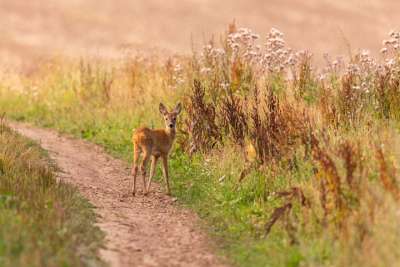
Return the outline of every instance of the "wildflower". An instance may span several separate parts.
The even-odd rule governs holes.
[[[366,50],[362,50],[361,52],[361,56],[366,57],[368,57],[370,55],[370,51]]]
[[[180,64],[176,64],[178,65],[175,65],[174,70],[174,72],[181,72],[183,68],[182,67]]]
[[[317,78],[320,82],[324,81],[326,78],[326,74],[322,74],[322,73],[318,75]]]
[[[186,80],[180,77],[177,77],[175,80],[176,84],[179,85],[184,84],[185,81]]]
[[[224,89],[225,89],[225,90],[229,88],[230,84],[227,82],[223,82],[219,84],[221,85],[220,86]]]
[[[386,66],[391,67],[395,65],[396,63],[397,62],[393,59],[390,59],[386,60]]]
[[[200,71],[201,74],[207,74],[211,72],[211,68],[209,68],[203,67]]]
[[[212,50],[212,54],[215,56],[221,56],[225,55],[225,51],[223,49],[219,48],[215,48]]]
[[[204,49],[208,51],[209,51],[213,48],[212,47],[209,43],[208,45],[204,46]]]
[[[272,28],[270,31],[270,34],[278,36],[283,37],[283,33],[277,29],[276,28]]]

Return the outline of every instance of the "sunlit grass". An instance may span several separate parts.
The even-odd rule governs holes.
[[[182,204],[190,206],[207,222],[208,229],[221,246],[221,252],[239,266],[396,266],[400,256],[395,248],[400,242],[398,210],[400,193],[397,169],[400,158],[399,133],[399,58],[394,46],[400,37],[393,33],[392,40],[386,44],[385,59],[380,63],[363,50],[349,60],[328,60],[326,69],[313,70],[311,53],[288,50],[281,32],[273,30],[268,34],[266,43],[260,43],[258,36],[246,29],[237,30],[233,24],[220,44],[211,41],[200,53],[194,53],[192,57],[173,57],[169,59],[134,57],[112,62],[51,62],[28,76],[20,75],[18,84],[3,80],[0,98],[0,109],[13,119],[29,121],[41,126],[54,128],[102,145],[111,153],[126,160],[131,161],[131,134],[133,129],[142,125],[160,128],[162,120],[157,106],[161,101],[172,107],[178,100],[184,103],[184,113],[178,125],[177,145],[171,155],[171,172],[172,192]]]
[[[89,203],[81,197],[77,191],[70,186],[56,181],[54,174],[55,168],[50,162],[44,151],[30,141],[18,135],[2,123],[0,127],[0,250],[0,266],[55,266],[100,266],[104,265],[98,257],[98,250],[102,244],[103,235],[98,228],[94,226],[95,216]]]

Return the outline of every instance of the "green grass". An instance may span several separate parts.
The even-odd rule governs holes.
[[[232,49],[226,46],[225,53],[217,55],[195,54],[191,57],[174,58],[162,63],[157,59],[129,58],[125,61],[82,64],[58,62],[40,67],[28,76],[18,75],[18,82],[0,81],[0,112],[5,112],[10,119],[32,122],[39,126],[53,128],[104,146],[110,154],[131,162],[131,129],[144,125],[151,127],[161,126],[162,119],[158,111],[160,99],[169,106],[175,105],[178,100],[183,102],[185,108],[178,122],[179,134],[171,156],[170,165],[172,192],[180,202],[197,212],[220,247],[219,253],[223,254],[237,266],[330,266],[361,266],[365,267],[394,266],[400,261],[400,225],[397,196],[400,192],[397,167],[400,160],[400,139],[397,103],[400,103],[397,67],[387,85],[381,72],[362,71],[365,64],[354,57],[353,63],[362,67],[360,73],[332,73],[320,81],[314,73],[307,71],[307,61],[293,66],[280,66],[285,62],[278,62],[275,67],[295,69],[300,75],[297,80],[287,81],[283,72],[263,72],[240,55],[235,59]],[[257,145],[257,140],[261,140],[267,156],[263,158],[259,151],[246,163],[247,145]],[[243,110],[248,126],[245,137],[233,133],[241,127],[234,118],[243,118],[238,111]],[[189,155],[196,134],[206,141],[202,151]],[[267,226],[280,207],[289,204],[291,209],[280,216],[269,232]],[[264,130],[252,135],[256,129],[252,110],[262,117]],[[203,119],[197,132],[191,126],[199,118]],[[210,138],[210,124],[223,136],[214,135]],[[112,86],[101,80],[112,76]],[[178,62],[181,70],[176,72],[174,67]],[[202,72],[203,67],[209,67],[211,72]],[[236,99],[235,110],[229,102]],[[112,74],[107,74],[107,68],[114,68]],[[178,75],[187,82],[177,82]],[[251,171],[242,177],[241,173],[247,169]],[[216,139],[219,143],[208,151]],[[162,182],[159,170],[156,178]],[[369,90],[359,90],[361,85]],[[246,45],[241,52],[247,51]]]
[[[0,266],[8,266],[12,267],[25,266],[39,267],[48,266],[104,266],[103,262],[98,258],[98,250],[101,246],[103,241],[103,233],[94,225],[96,218],[91,206],[74,188],[61,182],[57,182],[54,175],[55,167],[50,162],[45,152],[31,141],[18,135],[7,127],[1,124],[0,129]]]
[[[286,187],[288,182],[284,177],[274,180],[272,176],[266,177],[257,171],[253,172],[237,187],[237,174],[243,166],[241,158],[222,160],[229,163],[226,167],[215,165],[216,159],[211,159],[209,164],[204,164],[206,158],[200,155],[190,158],[181,151],[175,149],[171,156],[170,164],[172,184],[172,191],[182,204],[191,208],[203,218],[210,233],[218,242],[221,248],[219,253],[224,255],[237,266],[299,266],[305,259],[305,254],[310,255],[307,259],[308,264],[318,266],[329,259],[328,249],[331,245],[320,239],[308,240],[307,245],[301,244],[291,246],[288,238],[278,224],[267,238],[263,233],[263,226],[273,208],[279,205],[280,201],[272,199],[265,202],[259,202],[260,197],[265,194],[265,190],[273,191]],[[13,101],[13,96],[9,95],[0,99],[0,105],[10,118],[17,120],[29,121],[39,126],[55,128],[61,132],[68,133],[104,146],[110,154],[131,161],[131,129],[136,127],[141,123],[139,119],[130,117],[122,112],[110,113],[106,114],[95,108],[81,109],[79,105],[72,104],[67,110],[54,105],[55,110],[40,103],[28,103],[26,97]],[[304,166],[303,176],[311,176],[311,168]],[[270,189],[264,189],[265,179],[269,179]],[[160,169],[155,178],[162,182]],[[13,103],[12,108],[7,107],[6,101]],[[218,182],[222,176],[226,176],[223,182]]]

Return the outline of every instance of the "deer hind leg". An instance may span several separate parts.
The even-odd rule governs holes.
[[[163,157],[162,155],[163,169],[163,174],[165,179],[167,191],[167,194],[170,195],[171,193],[169,183],[168,165],[168,157],[169,156],[165,155]]]
[[[145,194],[146,192],[146,172],[147,164],[150,158],[151,154],[151,149],[147,149],[147,148],[143,150],[143,159],[141,163],[140,169],[143,180],[143,190]]]
[[[136,180],[138,172],[138,162],[140,154],[140,151],[138,146],[134,144],[133,153],[133,159],[131,171],[131,175],[133,176],[132,195],[134,196],[136,192]]]
[[[145,193],[148,194],[150,190],[151,182],[152,179],[154,175],[157,163],[159,157],[153,155],[152,158],[150,172]]]

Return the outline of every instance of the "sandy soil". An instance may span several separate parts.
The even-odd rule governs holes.
[[[155,267],[160,266],[188,266],[224,266],[212,252],[214,246],[199,229],[198,219],[193,213],[179,207],[174,203],[174,199],[161,193],[159,185],[154,184],[153,191],[149,196],[145,197],[141,194],[135,197],[127,196],[130,176],[128,168],[126,164],[109,156],[99,147],[89,143],[58,134],[51,130],[35,128],[24,124],[11,123],[12,127],[22,134],[40,143],[43,148],[49,151],[51,156],[62,170],[57,176],[62,180],[77,187],[82,194],[95,206],[95,212],[99,215],[98,224],[106,234],[106,248],[101,251],[101,256],[114,267],[137,266]]]
[[[381,41],[385,38],[389,30],[399,28],[400,1],[396,0],[236,0],[145,0],[31,0],[27,1],[17,0],[0,0],[0,56],[2,64],[36,64],[39,58],[56,54],[79,56],[90,54],[105,57],[119,57],[123,48],[130,47],[151,50],[154,46],[176,52],[189,52],[193,43],[196,48],[212,34],[218,34],[225,30],[227,24],[234,19],[241,25],[251,28],[261,34],[266,34],[274,26],[286,33],[287,40],[292,47],[300,49],[311,49],[319,58],[324,51],[333,54],[347,54],[347,43],[351,44],[352,48],[367,48],[377,52],[381,45]]]

